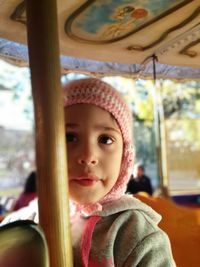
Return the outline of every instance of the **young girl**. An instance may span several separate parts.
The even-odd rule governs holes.
[[[88,78],[71,82],[64,87],[64,99],[66,134],[68,157],[69,191],[75,213],[71,219],[71,227],[75,267],[113,267],[135,267],[171,267],[175,266],[168,237],[157,225],[162,217],[149,207],[133,197],[124,194],[130,175],[129,171],[133,166],[132,121],[132,116],[126,104],[118,93],[109,84],[94,78]]]
[[[76,213],[72,219],[72,236],[74,256],[74,266],[96,267],[97,266],[119,266],[134,267],[132,266],[155,267],[159,266],[166,267],[171,267],[175,266],[172,255],[168,237],[157,225],[161,218],[157,213],[147,206],[133,197],[124,195],[130,175],[129,171],[133,166],[132,123],[132,116],[126,104],[118,93],[109,85],[102,81],[92,78],[74,81],[66,85],[64,89],[64,98],[67,148],[68,150],[68,161],[69,189],[70,197],[76,207]]]

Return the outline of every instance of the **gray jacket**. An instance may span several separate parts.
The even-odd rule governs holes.
[[[168,237],[157,225],[161,219],[161,216],[157,214],[154,210],[134,197],[125,196],[120,199],[104,205],[102,211],[93,213],[92,215],[86,218],[85,229],[82,235],[82,241],[79,249],[81,261],[78,256],[74,260],[75,266],[94,267],[113,267],[111,266],[120,267],[172,267],[176,266],[172,254],[170,243]]]

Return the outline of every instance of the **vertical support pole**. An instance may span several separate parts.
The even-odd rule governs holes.
[[[167,189],[169,185],[168,172],[168,166],[167,161],[168,163],[167,156],[167,148],[166,133],[165,120],[163,104],[162,95],[163,83],[161,82],[160,81],[158,91],[159,89],[158,96],[158,106],[159,110],[160,126],[160,131],[161,149],[161,155],[162,173],[162,186]]]
[[[72,256],[70,236],[70,231],[68,197],[67,165],[65,137],[64,116],[63,102],[60,78],[61,78],[59,58],[58,28],[57,21],[57,11],[56,0],[26,0],[27,14],[28,45],[29,49],[29,57],[31,72],[32,90],[34,102],[36,129],[36,154],[38,178],[39,216],[40,223],[45,233],[49,251],[51,267],[72,267]]]
[[[154,83],[153,92],[154,113],[154,122],[155,140],[156,149],[157,167],[157,171],[159,178],[160,187],[164,186],[163,185],[163,176],[162,168],[161,149],[161,143],[160,128],[160,124],[159,107],[157,90],[157,86],[156,81],[157,81],[156,76],[156,61],[157,59],[154,54],[153,59],[153,79]]]

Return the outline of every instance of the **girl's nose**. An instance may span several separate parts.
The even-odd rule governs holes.
[[[94,166],[98,164],[98,160],[95,158],[79,158],[78,161],[79,164],[84,165],[90,166]]]
[[[92,166],[90,165],[94,166],[98,164],[98,160],[97,155],[96,157],[94,151],[91,151],[91,149],[83,149],[81,154],[78,157],[78,164]]]

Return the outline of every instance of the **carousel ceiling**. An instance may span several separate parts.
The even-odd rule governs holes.
[[[61,57],[61,64],[64,72],[75,71],[80,71],[114,75],[121,74],[128,76],[147,78],[152,77],[152,58],[156,59],[156,64],[157,76],[162,78],[191,79],[200,79],[200,0],[169,0],[165,1],[155,0],[90,0],[86,1],[76,0],[70,1],[62,0],[58,0],[57,5],[58,9],[59,37]],[[0,0],[0,57],[15,64],[22,65],[28,65],[28,58],[26,42],[26,10],[24,1],[16,0],[10,0],[8,1]]]

